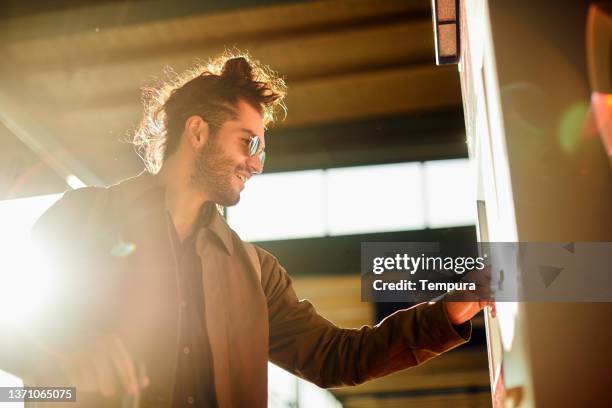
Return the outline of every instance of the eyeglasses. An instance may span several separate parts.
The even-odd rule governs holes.
[[[261,165],[261,171],[254,172],[253,174],[260,174],[262,173],[266,157],[265,149],[261,145],[261,140],[259,136],[255,135],[250,138],[249,147],[249,154],[252,158],[257,155]]]

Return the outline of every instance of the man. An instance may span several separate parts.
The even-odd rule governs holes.
[[[148,171],[109,188],[86,188],[68,192],[38,221],[33,234],[51,257],[49,262],[61,271],[61,287],[46,321],[32,337],[38,349],[27,370],[31,382],[42,385],[76,385],[79,402],[85,406],[116,406],[118,399],[143,406],[175,406],[266,407],[267,398],[267,364],[269,360],[295,374],[324,387],[355,384],[422,363],[470,339],[470,319],[485,303],[426,303],[392,314],[377,326],[342,330],[317,314],[310,302],[297,299],[286,271],[270,253],[242,241],[227,225],[215,206],[235,206],[249,178],[263,171],[266,145],[265,127],[272,123],[285,95],[285,85],[273,72],[244,56],[225,55],[159,89],[146,91],[145,116],[133,139]]]

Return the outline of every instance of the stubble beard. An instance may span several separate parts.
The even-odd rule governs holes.
[[[226,207],[236,205],[240,199],[240,193],[232,187],[232,177],[235,177],[236,170],[230,157],[226,155],[212,136],[202,148],[194,163],[194,170],[191,177],[191,181],[194,186],[201,191],[211,196],[213,201],[218,204]]]

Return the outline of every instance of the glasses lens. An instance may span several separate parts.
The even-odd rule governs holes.
[[[254,156],[259,148],[260,141],[258,136],[253,136],[250,141],[249,148],[249,152],[250,156]]]
[[[261,151],[259,151],[260,144],[260,140],[258,136],[253,136],[250,141],[249,148],[249,153],[251,157],[258,155],[258,158],[260,162],[262,169],[262,170],[257,172],[256,174],[260,174],[263,169],[264,163],[265,165],[266,155],[265,150],[261,149]]]

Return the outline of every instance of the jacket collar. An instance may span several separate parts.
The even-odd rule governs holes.
[[[219,239],[228,253],[232,256],[234,248],[232,236],[232,231],[219,211],[216,203],[208,202],[203,205],[200,212],[201,222],[201,226],[213,232]],[[118,184],[122,187],[124,199],[129,206],[145,194],[157,188],[163,194],[164,190],[163,186],[159,184],[155,176],[145,170],[136,176],[126,179]]]
[[[210,230],[220,239],[229,255],[232,255],[234,249],[232,236],[232,232],[225,219],[220,213],[216,203],[209,202],[204,204],[199,215],[202,217],[202,226]]]

